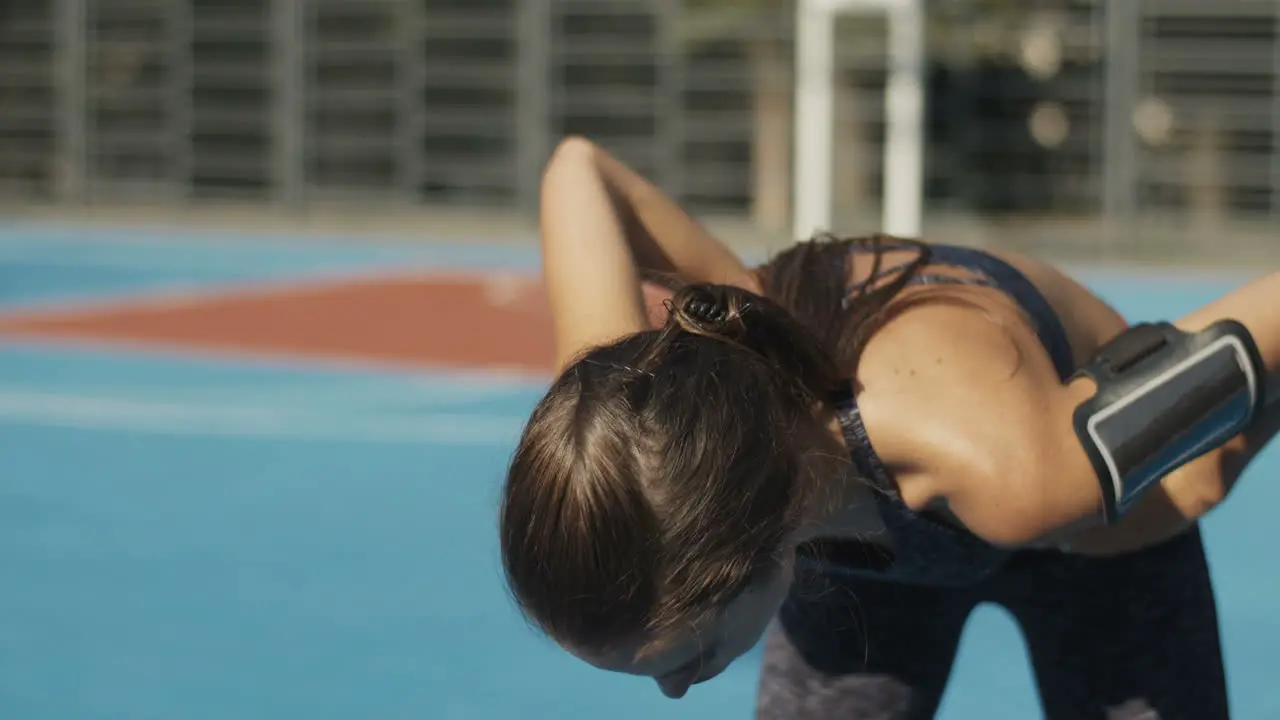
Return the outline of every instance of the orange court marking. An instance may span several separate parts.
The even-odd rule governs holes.
[[[277,286],[267,285],[191,294],[169,300],[162,296],[71,308],[0,314],[0,336],[140,347],[222,355],[237,354],[351,362],[429,369],[499,370],[544,375],[552,369],[553,353],[550,319],[541,285],[535,276],[508,274],[450,276],[426,275],[343,279]],[[660,302],[666,291],[647,286],[646,295],[655,318],[663,311]]]

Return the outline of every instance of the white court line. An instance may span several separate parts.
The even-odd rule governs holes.
[[[434,258],[324,258],[290,264],[285,260],[269,259],[262,263],[255,263],[252,257],[167,258],[142,254],[132,256],[128,254],[114,255],[46,256],[35,253],[8,252],[0,245],[0,264],[41,266],[47,268],[86,270],[128,270],[148,272],[185,273],[201,273],[195,280],[224,281],[224,276],[209,273],[225,273],[229,279],[270,279],[276,277],[311,276],[381,268],[394,270],[409,267],[440,268],[440,261]],[[172,279],[177,280],[191,279],[179,276]],[[298,255],[305,255],[306,250],[299,250]],[[77,249],[65,248],[69,252]]]
[[[537,254],[527,246],[487,243],[477,244],[474,237],[434,237],[428,244],[415,240],[372,244],[365,239],[343,237],[327,238],[304,234],[285,237],[276,243],[273,236],[218,233],[207,235],[176,230],[145,237],[103,235],[99,230],[91,229],[69,234],[29,234],[0,225],[0,263],[24,263],[66,268],[96,268],[153,271],[182,271],[216,269],[231,271],[265,266],[271,274],[353,267],[466,266],[498,264],[529,269],[536,267]]]
[[[84,397],[125,397],[169,403],[207,403],[243,402],[266,407],[285,405],[296,411],[319,407],[345,411],[365,408],[390,410],[399,408],[428,406],[432,409],[525,397],[536,386],[528,381],[520,381],[499,377],[479,379],[467,377],[446,377],[442,379],[366,378],[345,379],[340,376],[319,376],[298,381],[227,382],[217,378],[197,378],[180,383],[118,382],[74,383],[73,395]],[[0,387],[0,393],[48,392],[58,395],[67,395],[67,382],[56,388],[53,383]]]
[[[4,325],[8,319],[18,317],[17,313],[7,314],[0,312],[0,360],[9,349],[24,352],[73,349],[114,355],[120,357],[135,354],[181,360],[206,366],[216,363],[234,362],[239,365],[296,372],[300,363],[310,372],[353,373],[364,375],[375,373],[403,378],[424,377],[431,379],[442,377],[458,378],[470,382],[494,381],[508,386],[545,387],[550,380],[549,373],[516,366],[492,366],[469,368],[425,365],[419,362],[377,359],[358,355],[345,356],[290,352],[282,350],[264,350],[232,346],[221,347],[210,345],[190,346],[172,342],[149,340],[47,335],[12,330]]]
[[[525,419],[520,417],[484,414],[428,413],[412,417],[394,418],[372,414],[365,415],[339,411],[331,414],[280,411],[273,408],[207,405],[19,391],[0,391],[0,421],[36,426],[120,432],[162,436],[191,436],[253,439],[401,443],[439,443],[477,445],[509,444],[517,438]]]
[[[30,306],[17,306],[2,313],[4,320],[44,319],[67,314],[93,313],[98,314],[122,310],[176,310],[204,303],[230,300],[239,301],[292,296],[319,291],[341,286],[442,277],[449,280],[468,279],[473,276],[430,269],[400,266],[388,268],[330,268],[317,272],[302,272],[282,277],[260,277],[232,278],[207,282],[175,282],[143,287],[127,291],[112,291],[99,296],[72,296],[44,299]]]
[[[292,267],[281,259],[255,257],[249,252],[206,251],[198,246],[186,248],[172,244],[166,245],[139,246],[108,241],[76,242],[49,240],[25,244],[0,240],[0,263],[40,265],[61,268],[95,268],[152,271],[206,271],[215,269],[227,271],[254,269],[256,260],[263,261],[269,269],[290,272],[300,270],[332,268],[344,264],[345,258],[332,262],[302,263],[301,267]],[[306,258],[306,248],[299,248],[299,257]],[[382,262],[389,265],[396,261],[388,258]],[[380,259],[374,258],[368,261],[376,264]]]
[[[0,247],[43,249],[59,246],[89,247],[109,252],[122,248],[140,252],[172,250],[178,254],[191,249],[201,252],[247,251],[289,253],[295,251],[342,252],[355,251],[360,253],[415,256],[427,256],[442,247],[446,253],[461,247],[470,252],[477,248],[489,248],[494,253],[509,254],[513,249],[512,237],[506,235],[494,236],[472,233],[429,233],[425,236],[416,230],[403,233],[370,235],[356,230],[348,232],[329,232],[316,228],[269,228],[262,230],[204,227],[181,222],[161,225],[117,223],[109,221],[93,221],[86,223],[32,222],[0,219]],[[522,233],[515,239],[524,244],[536,241],[536,233]]]
[[[227,257],[220,258],[164,257],[160,254],[152,255],[140,253],[124,252],[107,255],[95,253],[61,256],[52,254],[53,247],[44,248],[42,253],[39,249],[18,250],[0,245],[0,263],[32,265],[66,269],[103,269],[153,271],[207,271],[216,269],[231,272],[253,268],[252,262],[242,257],[233,258]],[[284,272],[295,272],[283,263],[269,263],[270,269]],[[332,265],[317,264],[318,266],[303,266],[300,271],[332,269]],[[83,248],[59,247],[64,252],[79,251]]]

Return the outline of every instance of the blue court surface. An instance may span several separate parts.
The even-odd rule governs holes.
[[[723,719],[751,717],[757,655],[678,702],[665,700],[648,681],[603,673],[575,661],[525,627],[504,591],[497,555],[495,506],[504,467],[520,425],[541,389],[528,381],[463,375],[323,371],[296,364],[182,359],[11,343],[0,346],[0,714],[3,720],[426,719],[432,720]],[[9,308],[123,294],[385,269],[529,267],[532,252],[461,244],[449,246],[359,245],[323,239],[184,237],[10,226],[0,229],[0,306]],[[1274,599],[1280,596],[1274,509],[1280,505],[1280,458],[1271,451],[1205,525],[1219,594],[1234,713],[1248,719],[1280,717],[1280,618]],[[1024,720],[1041,714],[1017,630],[1001,611],[984,607],[971,619],[941,717],[951,720]],[[1177,316],[1231,287],[1238,278],[1107,272],[1083,276],[1134,318]]]

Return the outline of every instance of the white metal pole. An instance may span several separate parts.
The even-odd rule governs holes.
[[[889,36],[889,75],[886,87],[886,142],[884,147],[883,230],[890,234],[916,238],[921,232],[923,208],[925,148],[924,130],[926,61],[924,29],[925,19],[921,0],[906,0],[889,4],[887,16]]]
[[[800,0],[797,5],[795,128],[795,168],[793,172],[793,235],[798,239],[807,237],[818,231],[831,229],[833,194],[832,177],[834,118],[834,14],[828,3],[817,0]]]

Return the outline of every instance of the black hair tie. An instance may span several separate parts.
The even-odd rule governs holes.
[[[704,298],[693,298],[685,304],[685,313],[692,318],[702,323],[719,325],[727,321],[729,312],[724,306],[712,299]]]

